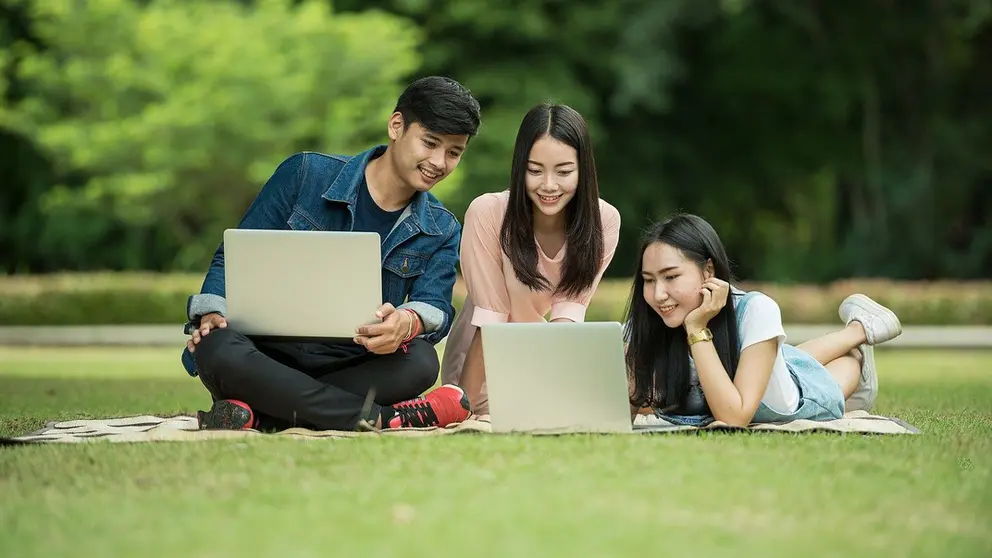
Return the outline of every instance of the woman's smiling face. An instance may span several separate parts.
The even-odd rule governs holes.
[[[641,274],[644,282],[643,296],[648,305],[660,316],[667,327],[674,328],[682,326],[687,315],[701,305],[702,301],[701,291],[703,283],[713,275],[710,263],[705,269],[686,257],[676,248],[661,242],[654,242],[645,249],[641,264]]]
[[[576,149],[562,142],[545,135],[537,140],[532,147],[527,163],[525,180],[528,197],[538,211],[549,216],[557,215],[564,209],[574,196],[579,183],[578,156]]]

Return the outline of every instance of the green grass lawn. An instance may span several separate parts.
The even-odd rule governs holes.
[[[876,412],[900,417],[924,430],[920,436],[867,437],[862,435],[755,433],[706,433],[701,435],[525,437],[469,436],[412,439],[292,440],[272,438],[184,443],[45,445],[0,448],[0,556],[137,556],[141,557],[376,556],[395,558],[450,556],[785,556],[991,556],[992,545],[992,352],[878,352],[882,389]],[[0,349],[0,435],[22,434],[52,419],[190,412],[209,404],[205,391],[179,367],[177,349]]]

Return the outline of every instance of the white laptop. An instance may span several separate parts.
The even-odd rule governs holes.
[[[519,323],[489,324],[482,326],[483,351],[489,399],[490,420],[493,432],[632,433],[628,390],[621,324],[614,322],[586,322],[582,323]]]
[[[228,325],[246,335],[265,337],[350,341],[360,325],[379,322],[374,313],[382,305],[380,236],[373,232],[228,229],[224,233],[225,276]]]

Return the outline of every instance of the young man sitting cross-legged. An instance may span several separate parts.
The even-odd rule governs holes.
[[[378,232],[382,241],[384,304],[375,315],[382,322],[358,328],[353,344],[256,341],[226,326],[223,243],[217,250],[199,294],[189,297],[187,331],[191,336],[182,358],[187,371],[200,379],[215,400],[211,410],[198,412],[200,428],[275,430],[295,426],[321,430],[444,426],[467,419],[470,413],[468,399],[457,386],[442,386],[421,397],[417,397],[436,382],[440,366],[434,345],[448,334],[454,313],[451,302],[461,231],[459,222],[429,191],[456,168],[471,137],[476,135],[480,123],[479,104],[462,85],[444,77],[426,77],[411,83],[401,96],[387,126],[389,141],[352,157],[297,153],[280,164],[241,220],[239,229],[309,229]],[[395,249],[401,245],[404,251],[419,254],[419,274],[411,272]],[[274,288],[271,297],[287,296]]]

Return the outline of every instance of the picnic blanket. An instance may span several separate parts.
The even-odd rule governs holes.
[[[377,431],[317,431],[297,427],[269,434],[253,430],[199,430],[196,417],[180,415],[169,417],[144,416],[52,422],[35,432],[10,438],[0,438],[2,444],[40,443],[75,443],[100,440],[118,442],[185,441],[240,438],[263,436],[298,439],[338,439],[373,436],[414,437],[465,434],[493,434],[488,416],[474,416],[467,420],[444,428],[408,428]],[[919,434],[920,430],[898,419],[872,415],[862,411],[854,411],[837,420],[821,422],[803,420],[774,424],[759,424],[744,428],[731,427],[717,420],[703,427],[672,424],[652,415],[639,415],[635,420],[635,428],[631,434],[647,434],[728,430],[785,432],[794,433],[818,431],[869,434]],[[548,431],[534,435],[561,435],[571,433],[563,431]]]

